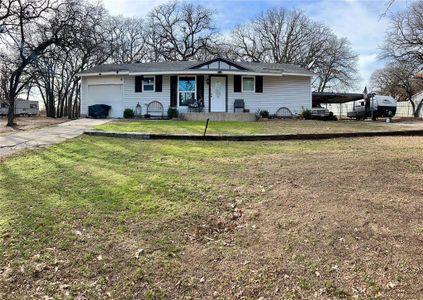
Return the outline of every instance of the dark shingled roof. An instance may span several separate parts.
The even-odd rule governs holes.
[[[196,66],[210,62],[208,61],[184,61],[172,62],[166,61],[168,62],[154,62],[144,63],[122,64],[107,64],[99,65],[93,68],[84,71],[80,73],[81,75],[86,74],[98,73],[121,72],[125,71],[130,73],[157,72],[167,72],[176,71],[174,72],[188,71]],[[237,62],[224,59],[219,59],[228,62],[246,69],[247,70],[230,70],[231,72],[248,73],[260,73],[279,74],[283,73],[286,74],[299,74],[307,76],[315,74],[297,65],[285,64],[262,63],[250,62]],[[198,71],[208,71],[210,70],[196,69]],[[214,69],[209,71],[215,71]]]

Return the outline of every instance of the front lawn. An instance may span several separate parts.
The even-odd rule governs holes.
[[[423,258],[423,187],[423,137],[401,137],[300,142],[216,142],[138,141],[84,136],[49,148],[25,152],[0,162],[0,299],[46,298],[95,299],[258,299],[353,298],[416,299],[421,297],[421,285]]]
[[[283,134],[306,133],[320,133],[343,132],[370,131],[403,130],[406,126],[394,126],[380,122],[375,123],[371,122],[343,121],[329,122],[309,120],[272,120],[270,121],[248,122],[218,122],[210,121],[207,132],[211,134],[233,134],[237,135],[256,134]],[[94,129],[104,131],[131,132],[174,134],[203,134],[205,126],[205,122],[199,121],[183,121],[161,120],[147,121],[141,120],[139,121],[115,121],[98,126]]]

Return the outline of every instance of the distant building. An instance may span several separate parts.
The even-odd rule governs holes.
[[[18,98],[15,102],[15,115],[20,116],[33,116],[38,115],[39,111],[39,105],[38,101],[25,100],[20,98]],[[0,115],[7,115],[9,107],[9,106],[8,102],[0,100]]]

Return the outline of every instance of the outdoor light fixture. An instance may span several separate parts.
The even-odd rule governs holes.
[[[142,108],[139,102],[138,103],[136,106],[135,111],[135,116],[137,117],[141,117],[142,113]]]

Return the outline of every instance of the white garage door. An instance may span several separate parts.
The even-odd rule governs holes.
[[[122,104],[122,85],[113,85],[88,85],[88,106],[96,104],[105,104],[111,106],[111,110],[109,112],[109,117],[118,118],[123,117]]]

